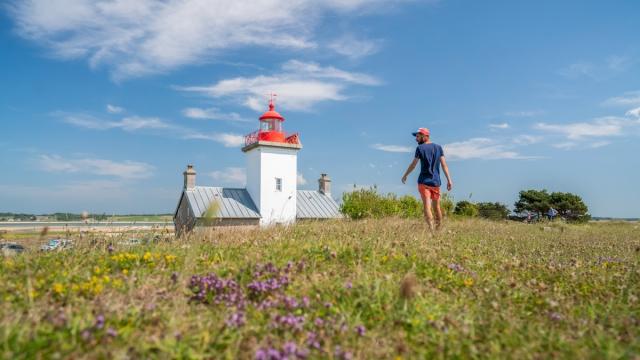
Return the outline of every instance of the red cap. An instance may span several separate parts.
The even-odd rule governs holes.
[[[262,116],[260,116],[259,120],[272,119],[277,119],[283,121],[284,121],[284,119],[279,113],[275,111],[275,106],[273,102],[273,100],[271,100],[269,104],[269,111],[265,112]]]
[[[419,128],[417,131],[412,133],[413,136],[415,136],[419,133],[428,136],[430,135],[430,132],[428,128]]]

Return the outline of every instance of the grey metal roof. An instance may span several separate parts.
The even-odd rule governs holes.
[[[297,190],[297,212],[296,217],[299,219],[310,219],[333,218],[340,218],[343,216],[340,212],[338,204],[329,196],[323,194],[318,191],[306,190]]]
[[[261,218],[258,210],[246,189],[196,186],[193,189],[185,190],[185,194],[192,209],[194,214],[198,218],[203,217],[211,204],[216,200],[219,205],[214,217],[221,218]]]

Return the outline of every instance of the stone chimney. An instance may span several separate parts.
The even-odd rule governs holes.
[[[318,178],[319,186],[319,192],[323,194],[328,195],[330,196],[331,192],[331,179],[326,175],[328,174],[321,174],[321,176],[319,180]]]
[[[196,176],[196,172],[193,167],[193,165],[189,164],[191,165],[187,165],[187,169],[183,172],[184,178],[184,189],[186,190],[193,189],[195,186]]]

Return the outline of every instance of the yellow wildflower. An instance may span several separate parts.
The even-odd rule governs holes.
[[[126,276],[126,274],[127,276],[129,272],[128,269],[122,269],[122,274]]]
[[[167,263],[171,263],[175,261],[176,257],[177,256],[171,255],[165,255],[165,260]]]
[[[52,288],[55,294],[60,295],[64,293],[64,286],[60,283],[56,283],[58,282],[54,283]]]
[[[464,285],[467,287],[471,287],[474,283],[474,280],[471,278],[466,278],[464,281]]]
[[[101,273],[101,268],[99,266],[95,266],[94,268],[94,272],[97,276],[98,275]]]
[[[147,251],[144,255],[143,258],[146,261],[150,261],[152,257],[152,254],[151,253]]]

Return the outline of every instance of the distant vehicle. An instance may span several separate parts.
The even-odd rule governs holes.
[[[25,250],[24,246],[14,243],[0,243],[0,249],[3,255],[8,256],[15,255],[21,253]]]
[[[52,251],[54,250],[68,248],[73,246],[73,241],[69,239],[51,239],[48,243],[41,246],[40,250],[43,251]]]

